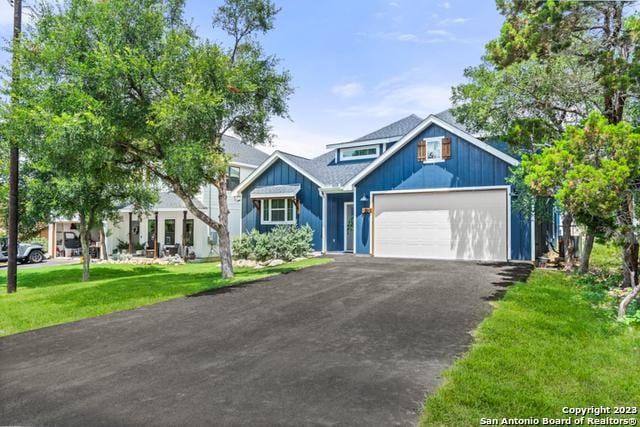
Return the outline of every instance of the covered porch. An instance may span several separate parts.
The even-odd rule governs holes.
[[[182,258],[203,258],[215,255],[217,251],[217,239],[215,233],[209,231],[209,227],[190,213],[180,198],[172,193],[165,192],[160,194],[160,201],[145,213],[135,212],[132,206],[127,206],[121,209],[119,223],[112,223],[108,225],[109,241],[109,254],[125,252],[134,255],[155,258],[179,254]],[[196,206],[204,211],[206,207],[196,200]]]

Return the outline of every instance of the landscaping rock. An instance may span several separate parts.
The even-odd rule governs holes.
[[[302,261],[308,258],[304,257],[296,257],[298,258],[295,258],[291,261],[293,262],[297,262]]]
[[[270,267],[278,266],[283,264],[286,262],[280,259],[273,259],[275,260],[271,260],[267,265]]]
[[[238,259],[239,260],[234,260],[233,263],[234,267],[245,268],[255,268],[258,264],[258,262],[254,260]]]
[[[135,257],[129,254],[114,254],[110,260],[104,261],[93,261],[97,264],[122,264],[145,265],[180,265],[185,264],[184,259],[178,255],[169,256],[155,259],[151,258]]]

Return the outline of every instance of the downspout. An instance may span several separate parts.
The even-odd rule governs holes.
[[[321,248],[322,253],[327,253],[327,247],[326,243],[327,233],[327,194],[319,190],[320,195],[322,198],[322,230],[321,234],[322,250]]]

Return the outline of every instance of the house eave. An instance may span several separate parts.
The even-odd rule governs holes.
[[[344,188],[345,187],[322,187],[318,190],[326,194],[352,193],[352,190]]]
[[[402,136],[393,136],[395,137],[379,138],[366,140],[362,140],[330,144],[326,145],[326,149],[333,149],[353,147],[364,146],[368,145],[381,144],[389,143],[398,141]]]
[[[238,187],[231,193],[233,197],[240,196],[243,191],[254,181],[272,165],[278,160],[282,161],[292,168],[294,169],[307,178],[319,187],[324,187],[325,185],[316,178],[281,154],[279,151],[275,151],[271,156],[255,169],[252,172],[245,180],[240,183]]]

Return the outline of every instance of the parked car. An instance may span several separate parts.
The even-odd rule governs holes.
[[[45,259],[43,246],[37,243],[18,243],[17,261],[21,263],[42,263]],[[4,262],[8,261],[8,243],[6,238],[2,238],[0,241],[0,262]]]
[[[72,232],[64,232],[64,247],[67,249],[80,249],[81,247],[81,242],[78,235],[76,233]]]

